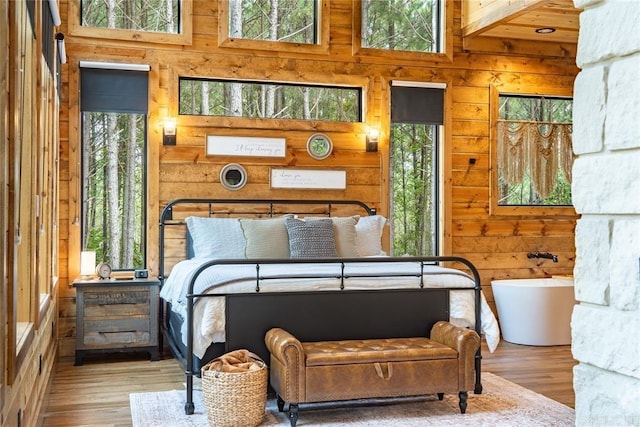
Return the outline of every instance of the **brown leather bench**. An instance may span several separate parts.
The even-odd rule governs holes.
[[[474,362],[475,354],[480,345],[480,338],[475,331],[455,326],[444,320],[434,324],[429,338],[422,337],[312,342],[301,342],[289,332],[279,328],[270,329],[265,336],[265,343],[271,354],[270,371],[270,382],[277,395],[278,409],[283,412],[285,403],[289,402],[289,415],[291,426],[295,426],[298,418],[298,404],[303,403],[335,401],[368,398],[399,397],[433,394],[437,393],[439,400],[443,399],[444,393],[458,393],[460,412],[465,413],[467,405],[467,391],[474,388]]]

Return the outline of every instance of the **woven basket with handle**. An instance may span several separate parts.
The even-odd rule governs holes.
[[[261,424],[264,417],[267,397],[268,368],[260,357],[246,350],[235,350],[211,361],[202,368],[201,372],[204,403],[209,424],[216,427],[253,427]]]

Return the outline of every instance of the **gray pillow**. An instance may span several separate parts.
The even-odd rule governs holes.
[[[330,258],[337,257],[336,245],[334,235],[333,221],[330,219],[324,219],[309,221],[304,221],[297,219],[287,219],[285,223],[289,239],[289,249],[291,258]]]

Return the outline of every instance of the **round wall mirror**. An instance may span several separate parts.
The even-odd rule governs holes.
[[[246,170],[239,164],[232,163],[226,165],[221,169],[220,174],[220,181],[224,187],[230,190],[238,190],[242,188],[246,185],[247,181],[247,177]]]
[[[309,155],[313,158],[317,160],[321,160],[327,158],[331,153],[333,148],[333,144],[331,140],[327,135],[321,133],[317,133],[308,138],[307,145],[307,151]]]

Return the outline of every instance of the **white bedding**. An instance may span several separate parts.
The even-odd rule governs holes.
[[[304,263],[260,264],[260,277],[270,277],[260,281],[260,292],[339,290],[340,284],[341,264]],[[345,265],[344,276],[367,274],[367,277],[349,277],[344,279],[345,289],[356,290],[419,287],[420,263],[412,262],[364,262]],[[217,265],[206,269],[196,280],[194,294],[256,292],[256,264],[235,265]],[[197,300],[194,311],[194,354],[201,358],[211,342],[225,342],[225,303],[223,298],[210,297]],[[187,319],[186,297],[187,287],[196,270],[211,259],[197,258],[177,263],[163,285],[160,296],[172,304],[172,309]],[[474,287],[474,281],[465,273],[455,269],[432,266],[425,266],[423,272],[424,287]],[[459,326],[475,328],[474,293],[468,290],[451,291],[450,304],[450,321]],[[482,293],[481,328],[491,353],[497,347],[499,340],[499,330],[497,321]],[[411,274],[415,277],[368,277],[374,274]],[[183,341],[186,346],[186,320],[181,331]],[[333,277],[318,278],[319,274]]]

